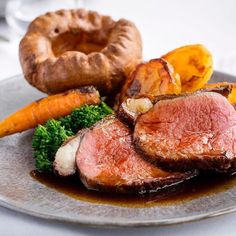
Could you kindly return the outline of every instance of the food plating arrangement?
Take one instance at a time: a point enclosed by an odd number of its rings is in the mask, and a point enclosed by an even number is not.
[[[48,13],[37,18],[31,23],[19,46],[19,55],[24,77],[32,86],[46,94],[42,99],[34,101],[0,121],[0,138],[34,128],[32,139],[33,157],[35,161],[35,169],[30,174],[34,179],[69,195],[66,185],[76,188],[86,191],[96,199],[97,194],[108,202],[108,198],[120,196],[120,201],[124,195],[137,202],[137,197],[141,199],[140,206],[145,206],[145,201],[149,201],[151,196],[155,196],[156,202],[171,198],[176,199],[183,194],[181,185],[196,188],[198,180],[214,179],[214,185],[223,178],[225,182],[233,176],[236,170],[236,84],[225,81],[216,83],[210,82],[213,72],[213,57],[206,47],[200,44],[183,46],[156,58],[146,61],[142,60],[142,44],[141,35],[135,24],[126,19],[114,20],[110,17],[82,9],[76,10],[63,10]],[[86,196],[82,199],[86,201]]]

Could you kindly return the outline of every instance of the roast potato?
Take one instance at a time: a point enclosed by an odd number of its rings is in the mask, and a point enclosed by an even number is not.
[[[211,76],[213,72],[213,65],[212,56],[210,52],[202,45],[198,44],[196,45],[189,45],[178,48],[168,53],[162,57],[170,63],[173,67],[176,73],[180,74],[180,78],[182,87],[182,92],[193,92],[202,88],[207,83]]]
[[[130,97],[135,97],[145,95],[143,96],[154,97],[158,95],[169,94],[177,94],[181,92],[181,86],[180,79],[178,74],[174,72],[173,67],[164,59],[159,58],[157,59],[153,59],[146,63],[143,63],[137,66],[135,70],[132,73],[129,79],[125,83],[122,89],[120,97],[120,102],[122,102],[125,98]]]

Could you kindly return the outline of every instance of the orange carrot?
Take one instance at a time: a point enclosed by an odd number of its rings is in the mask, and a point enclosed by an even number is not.
[[[44,124],[47,120],[52,118],[56,119],[67,115],[71,113],[73,109],[80,107],[86,104],[96,104],[100,103],[100,97],[98,91],[93,87],[86,87],[78,89],[72,90],[63,93],[49,96],[36,101],[17,111],[6,118],[0,122],[0,137],[2,137],[36,127],[39,124]]]

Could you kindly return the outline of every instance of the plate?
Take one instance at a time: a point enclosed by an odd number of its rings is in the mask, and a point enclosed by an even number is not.
[[[184,222],[196,220],[231,212],[236,210],[236,186],[232,186],[224,191],[213,194],[200,197],[178,204],[162,205],[145,208],[132,208],[121,206],[106,204],[92,203],[74,199],[54,189],[49,188],[32,178],[28,173],[34,169],[34,161],[32,157],[31,141],[32,135],[32,130],[25,132],[0,139],[0,205],[21,212],[38,217],[55,220],[94,226],[111,227],[164,225]],[[44,95],[32,87],[20,75],[0,82],[0,119],[28,103],[34,100],[44,96]],[[226,81],[236,81],[235,77],[218,72],[214,72],[211,82]]]

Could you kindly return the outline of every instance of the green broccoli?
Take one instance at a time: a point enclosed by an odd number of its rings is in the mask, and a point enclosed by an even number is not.
[[[101,104],[97,105],[86,105],[76,109],[69,115],[64,117],[57,120],[52,119],[47,121],[44,125],[39,125],[35,130],[33,138],[32,146],[34,150],[35,164],[37,170],[43,172],[53,172],[53,165],[54,157],[58,149],[67,138],[76,134],[79,130],[83,128],[87,128],[91,126],[106,116],[112,113],[112,109],[102,102]]]
[[[61,122],[53,119],[47,121],[45,125],[39,125],[35,130],[32,143],[32,146],[34,150],[35,164],[37,170],[45,172],[51,172],[53,167],[54,166],[52,166],[55,154],[58,149],[65,140],[69,137],[73,135],[73,134],[70,130],[66,130],[61,124]]]
[[[98,121],[105,117],[113,112],[111,108],[107,106],[103,101],[100,105],[86,105],[80,108],[75,109],[71,114],[65,117],[60,119],[60,120],[62,124],[66,129],[71,130],[75,135],[80,129],[84,128],[88,128],[90,127]]]

